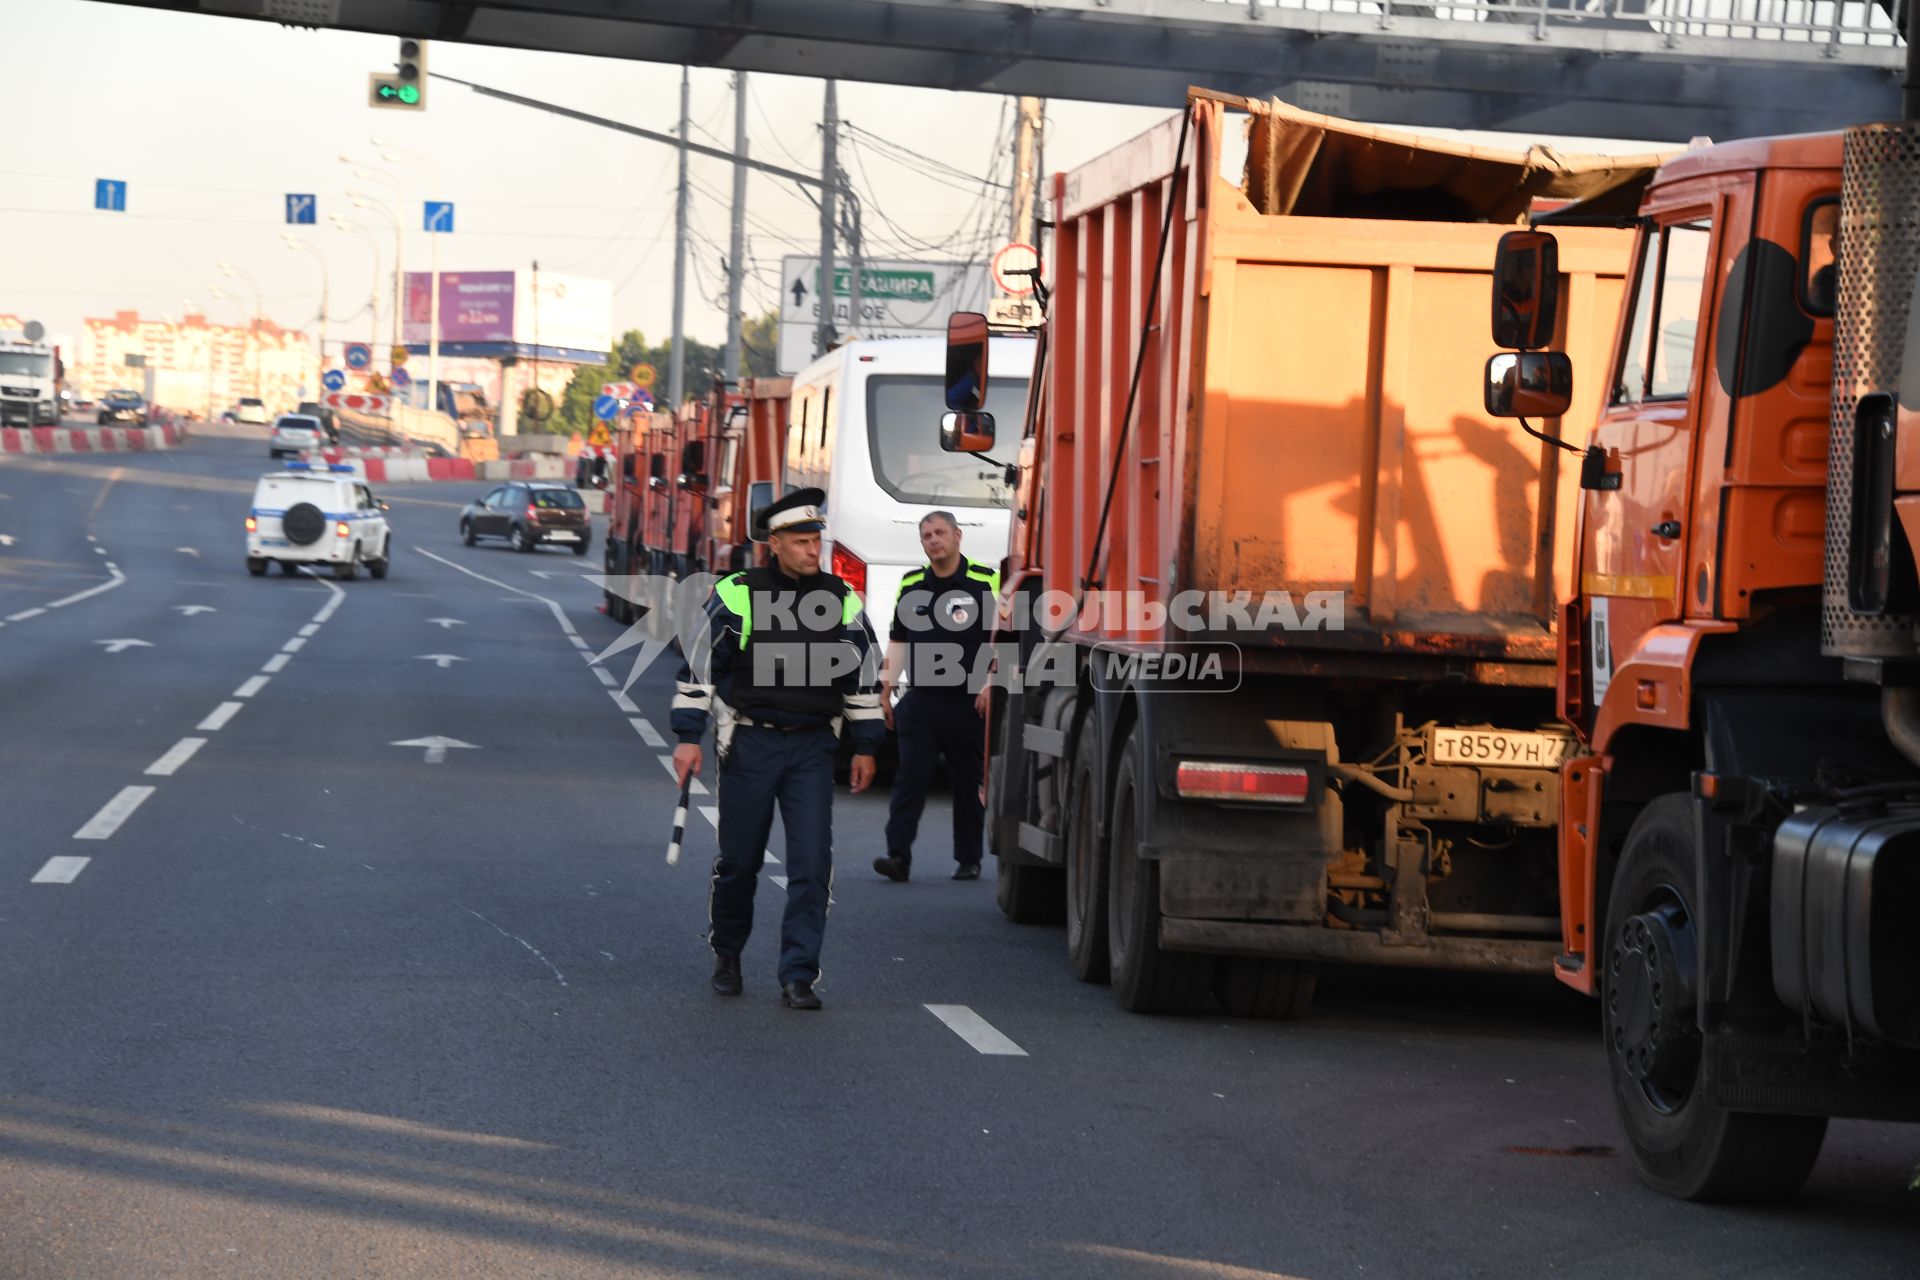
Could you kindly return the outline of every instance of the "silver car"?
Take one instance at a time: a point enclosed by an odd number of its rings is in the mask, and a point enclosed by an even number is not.
[[[269,440],[270,457],[277,458],[285,455],[321,449],[327,441],[325,428],[318,418],[306,415],[281,415],[273,425]]]

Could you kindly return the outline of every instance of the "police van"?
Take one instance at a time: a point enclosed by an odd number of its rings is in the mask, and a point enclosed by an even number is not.
[[[246,521],[248,571],[262,577],[272,563],[278,563],[286,574],[296,573],[301,565],[331,566],[335,578],[352,580],[363,564],[376,580],[387,577],[391,553],[391,532],[385,515],[387,504],[377,499],[350,465],[336,464],[319,471],[309,462],[292,462],[284,470],[260,476]]]
[[[930,511],[945,510],[955,515],[962,534],[962,554],[996,569],[1008,550],[1010,494],[1004,467],[1016,454],[1036,342],[1018,337],[991,339],[991,412],[1014,429],[1000,436],[1010,444],[991,457],[942,451],[936,429],[945,406],[945,336],[855,340],[826,354],[794,377],[785,446],[785,490],[813,486],[827,491],[824,543],[829,568],[863,596],[867,615],[883,645],[903,576],[926,562],[919,541],[919,520]]]

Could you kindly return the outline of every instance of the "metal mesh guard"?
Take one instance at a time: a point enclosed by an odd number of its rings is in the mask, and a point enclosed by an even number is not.
[[[1920,628],[1912,616],[1865,617],[1849,609],[1846,590],[1850,549],[1855,414],[1862,396],[1898,390],[1909,299],[1920,263],[1920,121],[1859,126],[1849,130],[1845,137],[1828,466],[1822,645],[1825,655],[1847,658],[1902,658],[1920,655]]]

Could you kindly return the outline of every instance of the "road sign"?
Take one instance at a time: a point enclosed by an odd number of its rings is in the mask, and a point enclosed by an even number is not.
[[[595,423],[590,432],[588,442],[594,446],[605,446],[611,443],[611,435],[603,420]]]
[[[988,302],[987,315],[989,325],[996,327],[1026,329],[1037,329],[1043,324],[1044,317],[1039,304],[1031,298],[997,297]]]
[[[405,367],[396,367],[392,370],[391,381],[395,387],[404,388],[410,385],[413,381],[412,376]]]
[[[837,264],[832,291],[834,327],[844,337],[883,338],[917,336],[945,332],[948,316],[955,310],[983,310],[988,293],[988,274],[983,264],[874,259],[863,262],[861,314],[856,321],[851,312],[851,271],[848,263]],[[814,359],[814,336],[820,312],[818,258],[793,256],[782,259],[782,291],[777,366],[782,373],[795,373]]]
[[[656,370],[649,363],[641,362],[635,364],[630,371],[630,377],[637,388],[646,389],[652,387],[657,375]]]
[[[388,412],[390,401],[388,397],[381,395],[342,391],[329,393],[323,397],[321,403],[333,408],[346,409],[384,417]]]
[[[1039,266],[1038,254],[1034,247],[1025,243],[1015,242],[1002,247],[994,256],[991,269],[994,284],[1004,293],[1015,298],[1028,296],[1035,291],[1035,277],[1024,273],[1034,270]]]
[[[455,205],[450,201],[429,201],[424,202],[423,210],[424,230],[430,233],[451,233],[454,229]]]
[[[125,211],[127,190],[127,183],[123,180],[97,179],[94,204],[95,209],[110,211]]]
[[[346,376],[342,370],[333,369],[325,372],[321,379],[323,387],[329,391],[339,391],[345,388]]]
[[[356,371],[364,370],[372,364],[372,350],[366,343],[351,343],[345,347],[344,360],[349,369]]]
[[[603,384],[599,394],[609,395],[621,400],[629,400],[633,398],[637,389],[632,383],[621,382]]]
[[[390,355],[390,363],[396,370],[406,364],[410,356],[409,349],[402,345],[395,345],[392,349]]]
[[[316,221],[316,197],[312,194],[288,193],[285,198],[286,212],[286,222],[291,225],[313,225]]]
[[[593,409],[594,416],[602,421],[609,421],[619,413],[623,401],[616,397],[603,392],[594,402]]]

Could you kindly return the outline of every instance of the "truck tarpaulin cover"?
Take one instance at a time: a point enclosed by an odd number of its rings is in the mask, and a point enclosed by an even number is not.
[[[1308,112],[1276,101],[1255,106],[1249,119],[1245,190],[1256,211],[1266,214],[1514,223],[1523,220],[1536,199],[1585,202],[1623,187],[1639,189],[1671,152],[1621,156],[1564,155],[1543,144],[1513,151],[1394,131]]]

